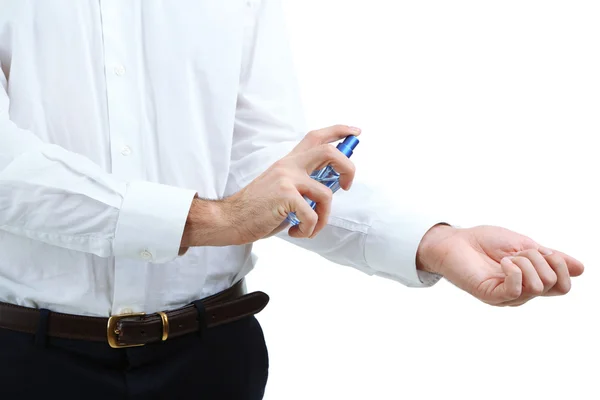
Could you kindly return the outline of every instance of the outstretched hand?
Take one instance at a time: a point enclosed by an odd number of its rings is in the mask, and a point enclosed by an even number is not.
[[[419,269],[439,274],[461,289],[488,304],[498,306],[519,306],[538,296],[554,296],[567,294],[571,287],[571,278],[581,275],[584,270],[583,264],[574,258],[557,250],[546,248],[527,237],[504,228],[493,226],[481,226],[463,229],[442,225],[438,225],[430,230],[423,239],[417,253],[417,265]]]

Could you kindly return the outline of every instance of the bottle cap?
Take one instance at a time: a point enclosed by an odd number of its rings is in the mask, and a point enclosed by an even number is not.
[[[353,151],[358,144],[359,142],[358,138],[356,136],[350,135],[345,138],[343,142],[342,142],[337,145],[337,149],[339,150],[345,155],[349,158],[353,153]]]

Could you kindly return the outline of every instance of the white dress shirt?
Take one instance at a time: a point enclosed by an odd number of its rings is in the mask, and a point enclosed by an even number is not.
[[[176,308],[224,289],[248,273],[256,262],[251,245],[191,248],[184,256],[177,256],[184,226],[193,195],[214,199],[233,194],[284,155],[305,135],[280,1],[143,0],[0,0],[0,301],[76,314],[104,316],[129,312],[152,312]],[[415,254],[422,235],[438,221],[414,215],[408,210],[396,210],[358,181],[350,192],[335,194],[329,225],[313,240],[291,239],[285,231],[279,236],[337,263],[414,286],[432,286],[440,277],[416,271]]]

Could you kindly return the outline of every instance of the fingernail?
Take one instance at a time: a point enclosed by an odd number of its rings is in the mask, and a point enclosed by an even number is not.
[[[361,131],[361,129],[357,127],[349,126],[348,128],[352,131],[356,133],[360,133]]]
[[[538,250],[541,254],[545,256],[549,256],[549,255],[553,254],[553,251],[550,249],[543,247],[539,247]]]

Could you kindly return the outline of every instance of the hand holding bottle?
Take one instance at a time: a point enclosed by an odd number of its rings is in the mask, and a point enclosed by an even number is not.
[[[219,246],[245,244],[273,235],[290,225],[285,220],[291,212],[296,214],[300,222],[289,229],[290,236],[300,238],[314,237],[326,224],[330,213],[333,192],[331,188],[312,178],[310,174],[329,166],[336,171],[336,184],[345,190],[349,189],[354,178],[355,166],[344,153],[329,143],[360,134],[360,129],[341,125],[337,125],[308,133],[300,143],[287,155],[275,163],[243,189],[232,196],[223,200],[214,201],[198,199],[194,200],[182,242],[182,246]],[[313,209],[306,199],[310,199],[316,203]]]
[[[340,175],[335,170],[332,165],[328,165],[321,169],[317,170],[310,174],[311,178],[331,189],[332,193],[335,193],[340,187],[340,181],[339,183]],[[343,142],[339,143],[336,148],[347,157],[350,158],[356,146],[358,145],[359,141],[354,135],[346,137]],[[301,223],[296,214],[293,212],[288,215],[286,220],[293,225],[297,225]],[[311,207],[311,208],[315,209],[317,203],[306,196],[303,196]]]

